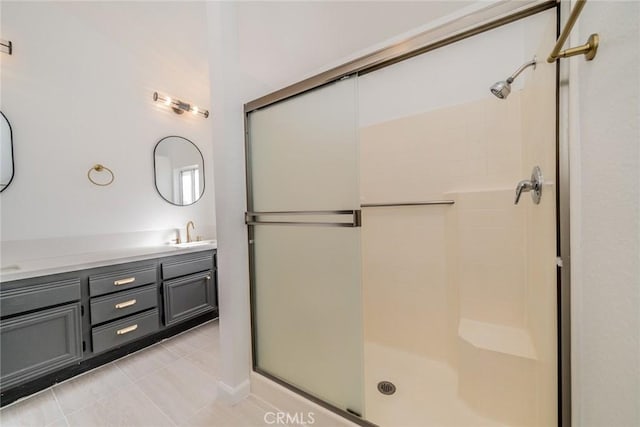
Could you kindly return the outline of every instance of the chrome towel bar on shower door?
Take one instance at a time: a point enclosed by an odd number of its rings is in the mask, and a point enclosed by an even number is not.
[[[361,227],[361,210],[336,210],[334,211],[277,211],[255,212],[245,212],[245,223],[248,225],[285,225],[308,226],[354,227]],[[266,216],[299,216],[297,215],[314,216],[349,216],[349,222],[343,221],[294,221],[260,220],[259,217]]]
[[[411,206],[417,206],[440,205],[451,205],[455,204],[455,200],[430,200],[432,201],[412,202],[406,202],[384,203],[368,203],[360,205],[362,208],[377,207],[388,207]]]
[[[257,211],[245,213],[245,223],[248,225],[286,225],[309,226],[355,227],[360,227],[362,223],[361,216],[361,210],[337,210],[333,211]],[[362,204],[360,208],[387,207],[416,206],[443,205],[451,205],[455,204],[455,200],[430,200],[432,201],[412,202],[378,203],[370,203]],[[261,220],[260,217],[307,216],[343,216],[349,216],[350,221],[297,221],[265,220]]]

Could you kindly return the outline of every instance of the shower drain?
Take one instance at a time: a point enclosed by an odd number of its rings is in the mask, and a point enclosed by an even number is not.
[[[379,392],[385,395],[391,395],[395,393],[396,391],[396,387],[392,382],[388,381],[382,381],[378,383],[377,388]]]

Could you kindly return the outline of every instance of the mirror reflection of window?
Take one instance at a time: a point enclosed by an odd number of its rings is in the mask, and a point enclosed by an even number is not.
[[[198,201],[203,194],[205,185],[203,172],[204,168],[204,161],[201,153],[197,146],[185,138],[174,136],[170,136],[159,141],[154,151],[154,164],[156,189],[163,199],[172,204],[180,206],[190,205]]]
[[[181,198],[184,205],[192,204],[196,201],[200,193],[200,185],[199,170],[197,166],[183,169],[179,171],[179,178],[181,190]]]

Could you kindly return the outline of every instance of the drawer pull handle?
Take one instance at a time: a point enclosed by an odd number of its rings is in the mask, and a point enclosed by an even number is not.
[[[132,299],[121,303],[116,304],[115,307],[117,309],[121,309],[135,305],[137,302],[137,300],[136,299]]]
[[[123,285],[135,282],[135,277],[132,277],[124,279],[114,281],[114,285],[116,286]]]
[[[206,280],[211,280],[211,276],[209,275],[207,275],[206,278]]]
[[[136,330],[138,327],[138,325],[136,324],[130,326],[116,331],[116,334],[119,335],[123,335]]]

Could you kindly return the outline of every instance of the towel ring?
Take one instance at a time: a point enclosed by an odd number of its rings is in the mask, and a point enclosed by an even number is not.
[[[111,169],[105,166],[100,164],[97,164],[90,168],[87,174],[88,179],[94,184],[100,186],[107,186],[111,184],[114,180],[114,174]],[[110,179],[109,181],[105,183],[100,183],[93,180],[91,175],[93,171],[100,172],[107,171],[110,175]]]

